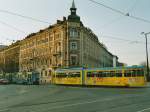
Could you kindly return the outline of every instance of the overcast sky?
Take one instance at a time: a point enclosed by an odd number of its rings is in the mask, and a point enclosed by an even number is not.
[[[85,26],[91,28],[95,34],[100,38],[98,39],[107,46],[108,50],[119,57],[119,61],[126,63],[129,65],[133,65],[138,64],[145,61],[145,40],[144,35],[139,34],[142,32],[150,32],[150,23],[136,20],[126,16],[124,16],[111,10],[87,0],[74,0],[77,8],[77,14],[80,16],[82,21]],[[0,0],[0,44],[10,44],[14,40],[23,39],[27,35],[31,33],[39,31],[41,29],[48,27],[50,24],[35,21],[23,18],[17,16],[2,12],[2,10],[5,10],[20,14],[25,16],[29,16],[38,19],[48,22],[52,24],[56,23],[56,19],[61,19],[65,16],[68,16],[70,13],[70,8],[73,0]],[[139,17],[150,21],[150,0],[94,0],[104,4],[113,8],[137,17]],[[148,44],[148,49],[150,54],[150,44]],[[149,34],[148,42],[150,43],[150,36]]]

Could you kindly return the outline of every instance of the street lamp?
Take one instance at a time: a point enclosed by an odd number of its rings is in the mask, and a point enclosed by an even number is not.
[[[141,34],[145,35],[146,43],[146,58],[147,62],[146,60],[147,66],[147,81],[150,81],[149,70],[149,63],[148,56],[148,52],[147,39],[147,35],[150,34],[150,32],[146,33],[145,32],[141,32]]]

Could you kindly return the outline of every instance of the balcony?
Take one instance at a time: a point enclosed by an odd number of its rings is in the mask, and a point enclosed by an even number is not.
[[[61,52],[59,50],[58,52],[54,52],[53,55],[54,56],[62,55],[61,54]]]

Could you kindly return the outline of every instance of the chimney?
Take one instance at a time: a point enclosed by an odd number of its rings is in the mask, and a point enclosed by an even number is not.
[[[66,17],[63,17],[63,21],[66,21]]]
[[[61,20],[57,20],[57,24],[61,24],[63,22]]]

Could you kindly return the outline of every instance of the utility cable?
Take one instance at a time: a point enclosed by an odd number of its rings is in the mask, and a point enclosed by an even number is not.
[[[113,11],[114,12],[118,13],[125,16],[132,18],[136,20],[145,22],[150,24],[150,20],[147,20],[143,18],[137,17],[130,15],[130,13],[125,13],[121,11],[108,6],[101,3],[93,0],[88,0],[94,3],[104,7]]]
[[[88,0],[94,3],[102,6],[115,12],[125,16],[127,14],[119,10],[113,8],[101,3],[94,0]]]
[[[116,23],[114,22],[118,22],[118,21],[123,19],[123,16],[119,16],[121,17],[118,17],[100,26],[100,27],[104,29],[106,27],[110,25]]]
[[[16,16],[21,17],[27,19],[28,19],[39,22],[47,24],[51,24],[49,22],[38,19],[31,17],[23,15],[9,11],[0,9],[0,12],[5,13]]]
[[[103,35],[101,36],[107,38],[118,40],[119,40],[127,42],[130,42],[131,44],[136,43],[145,44],[145,42],[137,41],[125,39],[116,37],[117,36],[113,36]],[[149,42],[149,44],[150,44],[150,43]]]
[[[26,32],[15,27],[7,23],[0,20],[0,23],[12,29],[22,33],[27,34]]]

